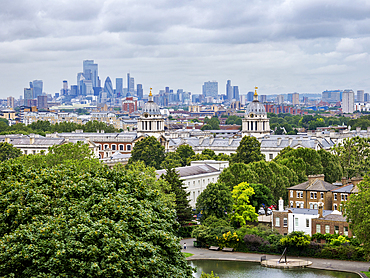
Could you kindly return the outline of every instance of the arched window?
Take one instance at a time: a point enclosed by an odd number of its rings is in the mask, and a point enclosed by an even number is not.
[[[108,149],[109,145],[107,144],[105,144],[104,147],[104,149]]]
[[[124,145],[122,144],[119,145],[119,150],[122,151],[124,150]]]
[[[126,148],[127,151],[131,151],[131,145],[127,145]]]
[[[112,149],[112,150],[116,150],[116,145],[114,144],[111,145]]]

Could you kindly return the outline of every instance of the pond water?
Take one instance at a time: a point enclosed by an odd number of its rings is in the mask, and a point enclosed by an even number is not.
[[[276,278],[334,278],[332,277],[341,278],[359,278],[359,275],[352,273],[322,270],[308,268],[300,269],[279,269],[262,267],[259,263],[248,262],[230,261],[204,260],[197,260],[193,261],[189,261],[190,265],[197,268],[197,273],[193,274],[194,277],[199,278],[202,272],[211,273],[211,270],[221,278],[267,278],[271,277]]]

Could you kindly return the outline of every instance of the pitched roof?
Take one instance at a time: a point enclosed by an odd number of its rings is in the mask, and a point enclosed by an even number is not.
[[[298,190],[321,191],[330,191],[338,188],[338,187],[330,183],[324,181],[320,179],[316,179],[311,183],[311,185],[309,181],[287,188],[287,189]]]
[[[191,166],[179,167],[175,168],[176,170],[179,174],[181,178],[184,177],[192,176],[197,175],[211,173],[215,173],[220,172],[220,171],[209,165],[205,164],[203,165]],[[160,170],[157,170],[156,173],[157,173],[156,176],[158,179],[162,174],[166,174],[166,170],[164,169]]]

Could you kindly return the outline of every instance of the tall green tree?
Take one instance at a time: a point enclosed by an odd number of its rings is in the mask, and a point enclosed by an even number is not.
[[[250,197],[250,204],[254,207],[256,212],[258,211],[258,210],[262,205],[263,204],[267,207],[273,204],[273,196],[270,189],[266,186],[262,184],[256,184],[252,183],[248,185],[254,190],[255,194],[251,196]]]
[[[243,182],[254,183],[258,183],[259,179],[258,175],[245,164],[243,163],[235,163],[233,164],[232,164],[227,168],[223,170],[219,177],[219,181],[225,183],[225,184],[230,190],[231,191],[234,187],[235,186]]]
[[[0,276],[5,277],[147,277],[192,277],[192,271],[181,252],[181,246],[174,230],[178,225],[175,219],[176,213],[161,201],[161,192],[152,189],[144,173],[138,175],[123,167],[120,171],[111,170],[106,167],[92,170],[80,169],[71,166],[59,165],[47,168],[26,168],[22,165],[13,161],[7,161],[0,164]]]
[[[163,162],[162,162],[160,167],[161,169],[165,169],[169,167],[174,168],[183,166],[182,165],[182,160],[178,153],[174,152],[169,152],[165,154],[165,158]]]
[[[338,144],[333,147],[333,151],[339,158],[342,167],[343,173],[345,177],[350,178],[358,176],[364,176],[368,171],[370,164],[370,138],[352,137],[354,138],[348,138],[343,140],[343,143]]]
[[[233,201],[231,192],[229,188],[223,183],[218,181],[217,183],[210,183],[197,198],[196,207],[198,213],[202,212],[202,220],[201,218],[202,224],[209,216],[214,216],[219,219],[225,219],[231,213],[232,209]]]
[[[185,187],[183,183],[180,179],[179,175],[174,168],[169,167],[166,170],[166,174],[162,174],[161,178],[165,180],[170,186],[171,193],[174,193],[175,199],[175,208],[178,222],[183,226],[189,224],[192,220],[192,210],[189,204],[188,195],[189,197],[190,193],[185,191]]]
[[[259,141],[254,137],[248,136],[244,136],[241,141],[236,151],[236,153],[232,158],[234,163],[243,163],[247,164],[253,162],[264,160],[265,160],[265,156],[261,153],[260,146],[261,145]]]
[[[181,162],[182,165],[180,166],[186,166],[191,164],[188,164],[188,160],[191,156],[195,155],[195,153],[193,149],[190,145],[184,144],[186,145],[181,145],[176,149],[176,153],[180,156],[182,161]]]
[[[143,161],[147,165],[155,168],[160,169],[161,164],[165,158],[165,148],[158,142],[154,136],[150,136],[145,138],[142,140],[136,143],[131,153],[131,157],[128,162],[129,164],[138,161]]]
[[[0,145],[0,161],[3,161],[15,158],[21,156],[22,154],[21,150],[17,149],[18,148],[13,147],[13,145],[6,142],[1,142]]]
[[[364,250],[367,256],[370,256],[370,239],[369,235],[370,225],[369,217],[370,205],[370,180],[369,176],[365,176],[364,180],[360,183],[358,185],[359,190],[358,194],[351,194],[348,201],[344,203],[344,214],[347,218],[347,220],[353,233],[361,242],[363,244]]]
[[[321,163],[323,167],[323,173],[325,176],[325,180],[330,183],[333,183],[337,181],[340,181],[343,175],[343,173],[339,158],[338,156],[331,153],[322,149],[321,148],[318,152],[318,155],[319,153],[321,159]]]
[[[232,192],[232,196],[234,200],[233,207],[233,212],[231,216],[231,220],[237,223],[241,226],[245,226],[247,221],[256,221],[259,216],[255,213],[255,209],[250,203],[250,196],[254,195],[254,191],[252,187],[250,187],[248,183],[244,182],[236,186],[235,186]]]

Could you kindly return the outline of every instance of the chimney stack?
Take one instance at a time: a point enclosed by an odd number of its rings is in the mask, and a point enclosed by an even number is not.
[[[347,184],[347,180],[346,177],[342,177],[341,181],[342,185],[346,185]]]
[[[284,202],[282,198],[283,197],[280,197],[278,205],[278,210],[280,211],[284,211]]]
[[[356,186],[364,179],[361,177],[353,177],[355,178],[351,178],[351,181],[354,186]]]
[[[323,218],[323,204],[321,201],[319,204],[318,210],[319,218]]]
[[[320,174],[316,175],[309,175],[308,177],[309,185],[312,185],[315,180],[320,180],[324,181],[325,175],[323,174]]]

